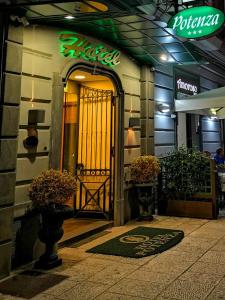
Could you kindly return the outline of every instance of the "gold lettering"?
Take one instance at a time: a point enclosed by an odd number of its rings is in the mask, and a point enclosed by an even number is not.
[[[60,41],[63,42],[62,47],[62,52],[64,56],[68,56],[70,55],[73,57],[82,57],[85,59],[95,60],[104,64],[106,64],[114,66],[120,63],[120,52],[118,51],[113,50],[111,51],[105,47],[104,47],[100,45],[90,43],[87,39],[78,34],[74,33],[62,33],[59,37]]]
[[[101,55],[108,53],[107,52],[109,51],[105,48],[101,48],[101,50],[100,48],[96,57],[99,62],[100,60],[100,62],[104,60],[104,56]]]
[[[118,65],[120,62],[120,52],[118,51],[117,50],[114,54],[113,59],[112,57],[112,62],[110,62],[114,65]]]
[[[95,59],[96,57],[96,49],[91,47],[89,49],[88,47],[85,51],[85,53],[84,53],[87,58],[91,59]]]
[[[170,240],[176,236],[180,234],[180,232],[173,232],[170,234],[158,235],[154,237],[150,240],[142,243],[135,247],[134,249],[140,251],[135,254],[139,255],[144,255],[147,253],[154,251],[161,246],[165,244]]]
[[[146,255],[146,252],[144,251],[138,251],[140,252],[136,252],[136,255],[142,256]]]
[[[107,53],[104,57],[104,62],[106,63],[110,63],[111,62],[113,57],[113,53],[111,52],[109,53]]]

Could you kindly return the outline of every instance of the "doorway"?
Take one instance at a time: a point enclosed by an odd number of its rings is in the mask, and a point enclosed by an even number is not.
[[[187,144],[187,148],[192,148],[196,150],[197,151],[201,151],[201,141],[200,122],[200,115],[187,113],[186,116],[186,128]]]
[[[115,89],[112,81],[107,77],[103,75],[93,75],[86,71],[78,69],[71,73],[67,81],[64,93],[63,122],[62,130],[61,169],[66,169],[76,177],[77,181],[77,191],[75,197],[70,199],[67,204],[73,208],[74,212],[74,217],[78,218],[82,217],[102,219],[113,219],[114,179],[114,134],[115,122],[114,100]]]

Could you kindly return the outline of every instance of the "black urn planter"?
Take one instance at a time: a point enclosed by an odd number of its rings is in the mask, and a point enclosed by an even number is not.
[[[45,207],[40,210],[41,217],[42,221],[41,224],[41,228],[39,232],[39,238],[41,242],[43,242],[46,246],[44,254],[40,257],[38,261],[36,262],[34,267],[40,269],[50,269],[58,266],[62,264],[62,259],[58,257],[58,256],[54,251],[54,247],[57,242],[62,238],[64,232],[62,227],[64,220],[68,218],[71,213],[72,209],[68,206],[64,205],[55,206],[51,206]]]
[[[135,220],[140,221],[151,221],[153,220],[152,209],[153,211],[154,197],[154,189],[155,185],[151,183],[144,183],[142,184],[135,184],[136,190],[137,188],[137,193],[139,208],[139,217]]]

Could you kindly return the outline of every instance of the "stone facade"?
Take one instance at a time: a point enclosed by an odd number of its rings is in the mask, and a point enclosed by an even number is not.
[[[82,61],[63,57],[60,53],[57,37],[57,30],[53,28],[30,26],[26,28],[18,27],[10,27],[8,37],[6,41],[6,60],[4,74],[4,91],[0,106],[0,110],[2,114],[0,132],[0,232],[0,258],[0,278],[9,275],[11,261],[12,239],[19,227],[18,220],[23,217],[30,204],[28,196],[28,189],[31,179],[50,167],[59,168],[61,130],[60,111],[63,105],[63,93],[64,85],[63,81],[70,67]],[[118,140],[114,143],[117,148],[115,155],[116,163],[115,221],[118,226],[124,223],[126,211],[126,199],[124,199],[123,181],[127,168],[133,159],[141,154],[153,153],[153,122],[154,118],[153,91],[153,78],[149,68],[142,68],[122,53],[121,62],[114,70],[121,82],[123,90],[121,94],[116,95],[116,135]],[[27,136],[28,117],[30,109],[40,109],[45,111],[45,122],[37,124],[39,144],[33,155],[23,146],[23,141]],[[134,129],[131,136],[129,130],[129,120],[132,117],[142,118],[142,138],[141,127]],[[18,218],[13,230],[13,218]]]
[[[1,114],[0,123],[0,258],[0,279],[10,274],[11,266],[12,230],[13,218],[14,193],[15,189],[16,173],[17,138],[18,132],[19,108],[20,99],[21,81],[22,52],[23,36],[23,28],[15,28],[10,26],[6,40],[4,41],[5,45],[6,53],[4,53],[5,61],[3,71],[3,84],[1,85],[2,95],[0,102],[0,110]]]

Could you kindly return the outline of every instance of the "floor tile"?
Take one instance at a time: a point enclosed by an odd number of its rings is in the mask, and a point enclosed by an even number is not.
[[[161,292],[163,288],[161,284],[151,283],[144,281],[129,279],[131,278],[125,278],[127,279],[123,279],[118,283],[109,289],[109,292],[119,293],[121,294],[133,296],[138,297],[144,297],[149,299],[153,299]]]
[[[93,276],[88,279],[90,281],[98,283],[102,283],[106,284],[111,285],[119,281],[119,279],[132,272],[139,267],[137,266],[133,266],[130,264],[114,263],[103,270],[97,273]]]
[[[161,261],[165,261],[165,260],[172,263],[182,263],[186,261],[187,262],[194,262],[197,260],[198,256],[193,253],[185,253],[181,251],[176,251],[175,248],[171,248],[167,251],[165,251],[159,254],[153,261],[154,262]]]
[[[178,277],[185,272],[188,268],[189,267],[181,267],[177,266],[175,267],[171,265],[163,264],[165,265],[160,265],[159,267],[155,266],[150,266],[149,264],[146,268],[146,266],[144,266],[141,268],[145,271],[150,271],[162,273],[166,274],[170,274],[173,278],[177,278]]]
[[[225,275],[225,265],[223,264],[217,264],[209,262],[197,261],[190,269],[189,268],[190,272],[198,273],[202,273],[220,275]]]
[[[58,274],[66,275],[68,276],[68,280],[72,280],[78,282],[85,280],[94,275],[98,272],[106,268],[101,265],[92,266],[88,265],[86,266],[82,264],[77,264],[77,265],[61,272]]]
[[[147,269],[148,268],[152,270],[156,270],[159,272],[165,273],[168,272],[173,271],[175,272],[176,270],[181,272],[182,273],[183,272],[190,267],[193,263],[192,261],[186,260],[181,260],[183,259],[178,257],[180,256],[170,255],[168,255],[168,257],[165,256],[163,257],[158,256],[149,262],[144,265],[143,267]]]
[[[146,298],[139,297],[135,297],[128,295],[124,295],[113,293],[104,293],[102,294],[96,298],[94,299],[99,300],[140,300],[138,299],[143,300],[141,299],[146,300]]]
[[[214,230],[203,229],[199,229],[194,231],[190,234],[190,237],[195,237],[211,239],[215,239],[215,240],[220,238],[224,236],[224,233],[222,231]]]
[[[44,291],[44,294],[48,294],[52,295],[57,296],[72,288],[78,284],[78,282],[70,280],[64,280],[64,281],[57,285]]]
[[[206,251],[202,252],[203,251],[199,252],[201,253],[193,251],[191,252],[185,252],[174,247],[160,254],[163,256],[166,256],[167,254],[167,253],[172,255],[177,256],[180,258],[184,258],[182,259],[193,262],[197,261],[205,252]]]
[[[215,288],[214,288],[206,299],[209,300],[214,300],[225,299],[225,278],[223,278]]]
[[[58,252],[59,255],[62,259],[71,260],[79,261],[88,257],[92,255],[91,253],[88,253],[84,251],[77,248],[74,248],[67,247],[60,249]]]
[[[184,273],[177,279],[182,280],[193,282],[192,283],[194,286],[195,282],[197,282],[209,284],[216,285],[220,282],[223,277],[224,276],[220,274],[208,273],[198,273],[192,272],[190,269]]]
[[[157,269],[154,273],[154,271],[146,271],[146,269],[141,268],[128,275],[127,278],[135,279],[153,283],[160,283],[163,285],[167,285],[173,281],[173,280],[177,277],[172,275],[174,274],[165,273],[161,273],[157,272]]]
[[[25,298],[17,297],[16,296],[6,295],[0,294],[0,300],[25,300]]]
[[[129,264],[140,266],[145,264],[151,260],[155,257],[156,257],[156,255],[152,255],[141,258],[134,258],[118,256],[110,255],[98,254],[94,254],[94,257],[109,261],[110,265],[111,264],[114,262],[124,263]]]
[[[213,263],[218,264],[225,264],[225,257],[224,253],[216,251],[213,251],[209,250],[209,251],[205,253],[202,257],[200,257],[199,261],[204,261]]]
[[[36,296],[30,299],[34,300],[55,300],[59,299],[56,295],[42,294]]]
[[[218,243],[214,243],[216,244],[209,250],[216,251],[220,251],[224,253],[225,251],[225,240],[221,241],[220,239]]]
[[[206,300],[225,300],[225,295],[223,291],[219,291],[215,292],[212,292],[209,296],[204,299]]]
[[[177,280],[171,284],[167,289],[160,294],[161,295],[168,298],[173,298],[181,300],[189,300],[204,299],[209,293],[213,288],[213,285],[204,283],[197,282],[196,281],[194,285],[192,281],[187,281]]]
[[[177,300],[174,298],[167,298],[163,296],[160,295],[153,300]]]
[[[103,292],[108,288],[108,286],[104,284],[91,282],[86,281],[77,285],[73,288],[62,294],[58,296],[59,299],[72,300],[89,300],[93,299]]]

